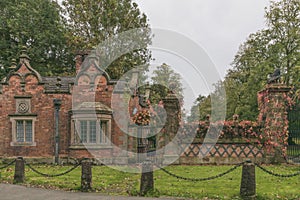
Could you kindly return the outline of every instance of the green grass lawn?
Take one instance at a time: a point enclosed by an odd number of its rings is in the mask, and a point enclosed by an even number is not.
[[[207,197],[211,199],[239,199],[239,193],[241,177],[241,167],[229,174],[214,180],[198,182],[194,182],[177,179],[168,175],[161,170],[155,171],[154,175],[155,183],[155,190],[149,196],[163,196],[182,197],[200,199],[204,199]],[[104,166],[93,166],[93,187],[96,192],[112,195],[137,195],[139,188],[140,174],[133,174],[120,171]],[[256,168],[256,183],[257,199],[300,199],[300,176],[289,178],[274,177]],[[54,189],[73,190],[80,191],[81,171],[80,167],[68,174],[60,177],[50,178],[46,178],[36,174],[26,167],[26,180],[25,185]],[[220,174],[233,166],[170,166],[166,168],[174,173],[186,177],[199,178]],[[266,168],[277,173],[284,174],[289,174],[294,173],[300,170],[300,166],[282,165],[267,165]],[[71,166],[34,165],[33,165],[33,167],[44,173],[55,174],[68,170]],[[0,171],[1,176],[0,179],[2,182],[13,183],[14,166]]]

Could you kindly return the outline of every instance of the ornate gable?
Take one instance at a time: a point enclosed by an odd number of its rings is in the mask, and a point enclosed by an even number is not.
[[[34,76],[39,84],[43,84],[43,80],[40,74],[35,70],[31,67],[30,63],[30,59],[28,55],[27,56],[27,51],[26,47],[23,47],[21,51],[20,60],[19,64],[17,66],[10,68],[12,69],[8,74],[7,76],[3,81],[4,84],[9,84],[10,77],[17,76],[21,79],[20,81],[25,84],[26,80],[26,78],[30,76]]]
[[[97,84],[98,81],[105,82],[109,83],[111,79],[110,78],[108,74],[100,67],[99,61],[96,55],[95,56],[93,52],[86,57],[81,65],[80,69],[76,77],[75,84],[78,85],[92,85]],[[103,80],[103,78],[98,78],[102,76],[103,77],[105,77],[106,81]]]

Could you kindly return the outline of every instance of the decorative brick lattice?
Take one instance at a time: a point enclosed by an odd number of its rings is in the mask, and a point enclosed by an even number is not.
[[[222,144],[218,143],[214,145],[212,144],[208,144],[194,143],[189,145],[185,144],[181,145],[182,152],[181,156],[190,157],[200,157],[198,156],[205,157],[229,157],[244,158],[259,157],[263,157],[263,153],[262,149],[257,146],[249,144],[242,143],[228,144]]]

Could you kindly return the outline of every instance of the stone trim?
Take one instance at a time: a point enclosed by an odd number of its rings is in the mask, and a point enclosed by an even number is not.
[[[93,144],[95,145],[91,144],[71,144],[73,145],[69,146],[69,149],[72,150],[91,150],[106,149],[112,149],[113,147],[114,146],[103,144]]]
[[[33,97],[30,95],[26,96],[14,96],[15,99],[31,99]]]
[[[12,117],[24,117],[22,118],[27,117],[37,117],[37,114],[27,113],[29,114],[10,114],[7,116]]]
[[[10,146],[36,146],[35,137],[35,126],[36,116],[24,116],[18,115],[20,116],[10,116],[10,120],[12,124],[12,143],[11,141]],[[17,142],[16,135],[16,121],[18,120],[32,120],[32,142]]]

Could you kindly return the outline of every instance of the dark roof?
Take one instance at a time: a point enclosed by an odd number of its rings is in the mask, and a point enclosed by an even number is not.
[[[45,92],[46,93],[70,93],[70,85],[74,84],[75,78],[76,77],[42,77],[42,80],[44,84]]]

